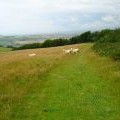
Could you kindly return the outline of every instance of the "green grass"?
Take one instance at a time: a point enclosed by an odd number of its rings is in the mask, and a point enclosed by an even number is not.
[[[0,102],[0,110],[1,120],[63,120],[119,120],[120,116],[120,99],[119,95],[120,91],[119,84],[120,86],[120,67],[119,63],[113,61],[105,57],[100,57],[94,54],[91,50],[91,44],[80,44],[82,45],[66,46],[67,48],[74,47],[79,47],[81,50],[78,55],[64,55],[61,51],[63,47],[52,48],[46,49],[42,49],[27,51],[12,52],[8,54],[1,56],[0,62],[2,62],[0,69],[5,70],[0,72],[0,95],[1,93]],[[28,58],[26,55],[30,52],[37,52],[39,55],[33,58]],[[5,61],[6,57],[9,60]]]
[[[0,47],[0,52],[4,52],[11,51],[13,49],[9,48]]]

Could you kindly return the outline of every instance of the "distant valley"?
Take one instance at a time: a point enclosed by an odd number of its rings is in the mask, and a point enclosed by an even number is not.
[[[80,34],[78,33],[59,33],[55,34],[47,34],[33,35],[22,35],[8,36],[2,36],[1,34],[0,39],[0,46],[6,46],[4,47],[11,46],[17,47],[18,45],[18,47],[25,44],[35,43],[42,42],[45,40],[49,39],[64,38],[69,38],[75,35]]]

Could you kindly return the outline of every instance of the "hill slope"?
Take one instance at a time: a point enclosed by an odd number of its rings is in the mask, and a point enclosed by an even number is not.
[[[0,47],[0,53],[3,52],[7,52],[12,50],[13,49],[9,48]]]
[[[120,105],[119,100],[120,100],[119,96],[120,90],[119,86],[120,84],[120,67],[119,63],[112,62],[110,59],[103,57],[102,58],[94,54],[91,50],[91,44],[77,44],[79,45],[67,46],[65,48],[78,47],[81,49],[80,53],[77,55],[65,55],[61,52],[63,47],[44,49],[31,50],[12,52],[1,54],[0,59],[1,64],[0,65],[0,95],[1,93],[0,102],[0,118],[3,120],[33,120],[31,119],[40,120],[87,120],[118,120],[120,117],[119,107]],[[28,57],[28,53],[37,53],[37,56],[32,58]]]

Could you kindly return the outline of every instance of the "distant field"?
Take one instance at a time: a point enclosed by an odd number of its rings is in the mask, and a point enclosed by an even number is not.
[[[48,39],[64,38],[69,38],[74,35],[75,35],[75,33],[58,33],[60,34],[45,34],[31,35],[22,35],[8,36],[0,36],[0,45],[5,46],[11,45],[14,46],[20,46],[24,44],[34,43],[41,42],[42,42]],[[76,35],[77,34],[79,33],[76,33]]]
[[[120,116],[120,80],[120,62],[114,62],[106,57],[100,57],[91,50],[92,44],[79,44],[75,45],[65,46],[53,48],[39,49],[27,50],[6,52],[0,55],[0,117],[1,120],[119,120]],[[80,48],[80,51],[78,55],[67,55],[63,54],[62,49],[65,48],[72,48]],[[28,54],[32,53],[36,53],[37,55],[33,57],[28,57]]]
[[[13,49],[9,48],[0,47],[0,52],[4,52],[11,51]]]

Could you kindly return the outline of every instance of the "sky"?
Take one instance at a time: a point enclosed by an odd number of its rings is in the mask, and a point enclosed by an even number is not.
[[[92,30],[92,31],[96,30],[100,30],[106,28],[116,28],[120,27],[120,0],[0,0],[0,35],[18,35],[33,34],[54,33],[66,32],[85,31]]]

